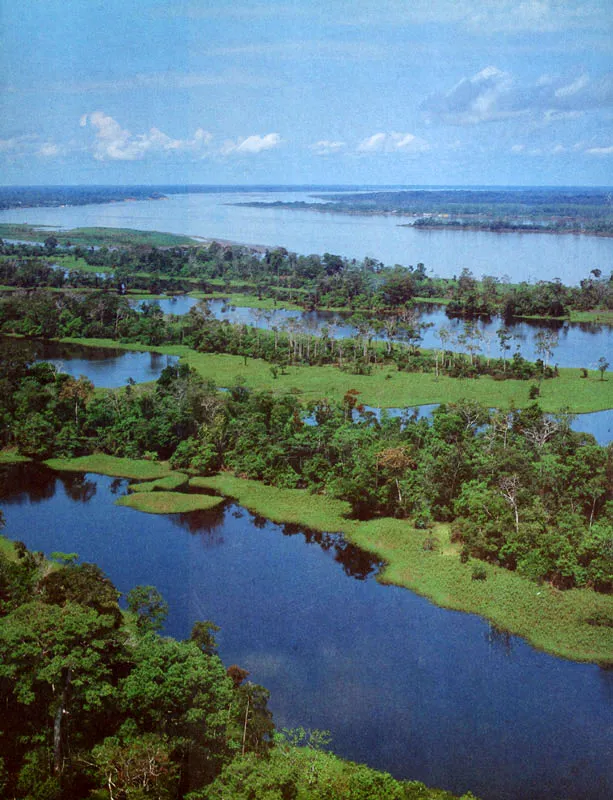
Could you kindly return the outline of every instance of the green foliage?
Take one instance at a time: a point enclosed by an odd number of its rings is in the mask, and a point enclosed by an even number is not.
[[[162,597],[155,587],[142,585],[134,588],[127,594],[127,602],[128,610],[136,616],[137,624],[138,629],[142,632],[151,631],[156,631],[162,628],[168,614],[168,604],[164,601]]]

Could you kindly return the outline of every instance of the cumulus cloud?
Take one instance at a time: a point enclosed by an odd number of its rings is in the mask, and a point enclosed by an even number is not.
[[[242,154],[256,154],[276,147],[283,141],[278,133],[269,133],[265,135],[252,135],[242,139],[238,139],[234,141],[229,140],[224,143],[221,150],[222,154],[226,155],[235,153]]]
[[[341,151],[346,147],[346,143],[342,141],[321,140],[310,146],[312,151],[317,155],[326,155],[335,154]]]
[[[425,152],[430,149],[428,143],[424,140],[410,133],[402,133],[394,132],[388,133],[382,132],[378,132],[360,142],[356,149],[358,153],[368,154],[379,153],[392,153],[396,152],[415,153]]]
[[[529,85],[520,85],[513,76],[493,66],[489,66],[470,77],[464,77],[447,91],[432,94],[423,102],[421,107],[428,121],[437,121],[449,124],[466,125],[497,121],[518,117],[529,117],[547,123],[578,117],[587,111],[601,109],[613,106],[613,74],[607,74],[593,79],[585,72],[569,80],[545,75]]]
[[[123,128],[115,119],[101,111],[82,115],[80,122],[81,127],[91,127],[96,135],[91,149],[95,159],[100,161],[113,160],[139,160],[150,154],[166,154],[174,152],[186,152],[196,154],[205,153],[213,135],[199,127],[191,139],[174,139],[154,126],[146,133],[134,135],[128,130]]]
[[[0,154],[10,160],[26,157],[36,156],[46,158],[58,157],[66,152],[66,148],[62,147],[51,141],[45,140],[38,134],[26,134],[22,135],[0,140]]]

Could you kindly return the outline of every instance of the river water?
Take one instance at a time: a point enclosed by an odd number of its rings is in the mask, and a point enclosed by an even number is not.
[[[613,364],[613,334],[610,326],[587,323],[564,323],[557,321],[517,320],[507,325],[512,336],[508,358],[518,349],[524,358],[533,361],[540,357],[535,342],[536,335],[545,328],[556,331],[559,336],[549,363],[564,367],[584,367],[594,370],[601,355]],[[208,301],[209,308],[216,319],[268,329],[275,327],[281,329],[290,326],[309,334],[320,334],[324,326],[334,338],[353,337],[358,331],[348,321],[349,315],[330,311],[300,311],[278,308],[267,310],[233,306],[221,298]],[[441,349],[440,329],[446,328],[450,335],[444,349],[461,350],[456,338],[463,332],[464,320],[447,317],[443,306],[432,304],[421,304],[415,307],[419,315],[418,321],[428,326],[423,331],[420,346],[429,349]],[[496,332],[504,323],[498,318],[477,321],[477,328],[481,337],[479,350],[488,357],[499,358],[501,354]],[[198,299],[185,295],[153,301],[166,313],[181,315],[199,303]],[[372,336],[375,341],[386,338],[380,334]]]
[[[171,605],[166,633],[186,638],[195,619],[212,619],[221,625],[220,654],[226,664],[239,663],[272,692],[271,705],[277,725],[330,729],[337,754],[459,793],[470,789],[484,800],[557,800],[564,798],[603,800],[613,797],[613,671],[558,659],[534,650],[523,641],[495,630],[480,617],[442,609],[409,591],[376,582],[377,562],[336,537],[275,525],[230,502],[209,512],[166,516],[149,515],[113,505],[116,498],[126,492],[126,481],[95,475],[61,475],[36,466],[0,467],[0,502],[6,518],[5,534],[35,549],[79,553],[82,559],[98,563],[124,593],[137,584],[154,584]]]
[[[576,284],[596,267],[606,274],[613,269],[613,239],[592,236],[462,231],[428,231],[399,226],[409,220],[392,215],[364,216],[271,208],[256,208],[233,205],[240,202],[313,201],[312,195],[304,192],[270,192],[255,190],[250,192],[236,191],[169,195],[168,199],[52,208],[11,209],[0,212],[0,221],[69,228],[80,227],[114,227],[161,231],[268,246],[282,246],[301,254],[332,252],[349,258],[372,257],[388,265],[424,263],[429,273],[445,277],[457,275],[467,266],[478,278],[485,274],[501,277],[508,276],[514,281],[560,278],[565,284]]]

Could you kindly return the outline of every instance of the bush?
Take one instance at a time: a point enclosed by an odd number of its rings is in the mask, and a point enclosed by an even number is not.
[[[472,568],[471,580],[483,581],[487,579],[487,572],[485,566],[481,564],[475,564]]]

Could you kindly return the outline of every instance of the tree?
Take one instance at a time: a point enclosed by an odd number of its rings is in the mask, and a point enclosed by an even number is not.
[[[604,374],[609,367],[609,363],[605,357],[601,356],[598,361],[597,367],[601,375],[601,381],[604,380]]]
[[[509,343],[513,337],[509,328],[505,326],[501,326],[496,332],[497,337],[498,335],[499,345],[503,359],[503,371],[506,371],[506,352],[511,349],[511,345]]]
[[[59,399],[66,401],[74,406],[75,426],[78,427],[79,417],[78,417],[80,405],[85,406],[87,402],[93,394],[94,390],[94,384],[85,376],[82,375],[77,379],[70,377],[65,381],[60,392]]]
[[[155,798],[155,800],[171,800],[177,796],[177,785],[179,777],[179,765],[173,762],[171,757],[174,743],[166,737],[151,733],[146,733],[141,736],[123,737],[109,737],[101,744],[93,748],[92,755],[99,772],[102,784],[107,788],[110,800],[118,798]]]
[[[547,367],[549,360],[558,344],[558,335],[557,331],[551,330],[544,330],[537,333],[534,340],[535,344],[535,350],[538,356],[543,358],[545,367]]]
[[[212,655],[216,653],[218,645],[214,635],[221,630],[219,626],[209,620],[197,621],[193,625],[190,637],[190,641],[195,642],[205,655]]]
[[[0,631],[0,676],[11,688],[7,704],[10,712],[13,703],[14,713],[26,713],[33,729],[22,732],[36,742],[39,735],[37,723],[43,719],[53,743],[53,765],[56,775],[62,774],[68,749],[69,731],[65,723],[71,719],[70,731],[79,733],[95,724],[95,712],[102,710],[107,700],[114,692],[113,667],[121,650],[121,639],[115,631],[115,620],[112,615],[100,614],[93,608],[87,608],[70,601],[63,606],[45,604],[37,600],[22,605],[4,618]]]
[[[127,594],[127,602],[129,611],[136,615],[137,628],[142,632],[149,631],[156,631],[161,629],[168,615],[168,605],[163,599],[161,595],[155,587],[148,585],[138,585]]]

